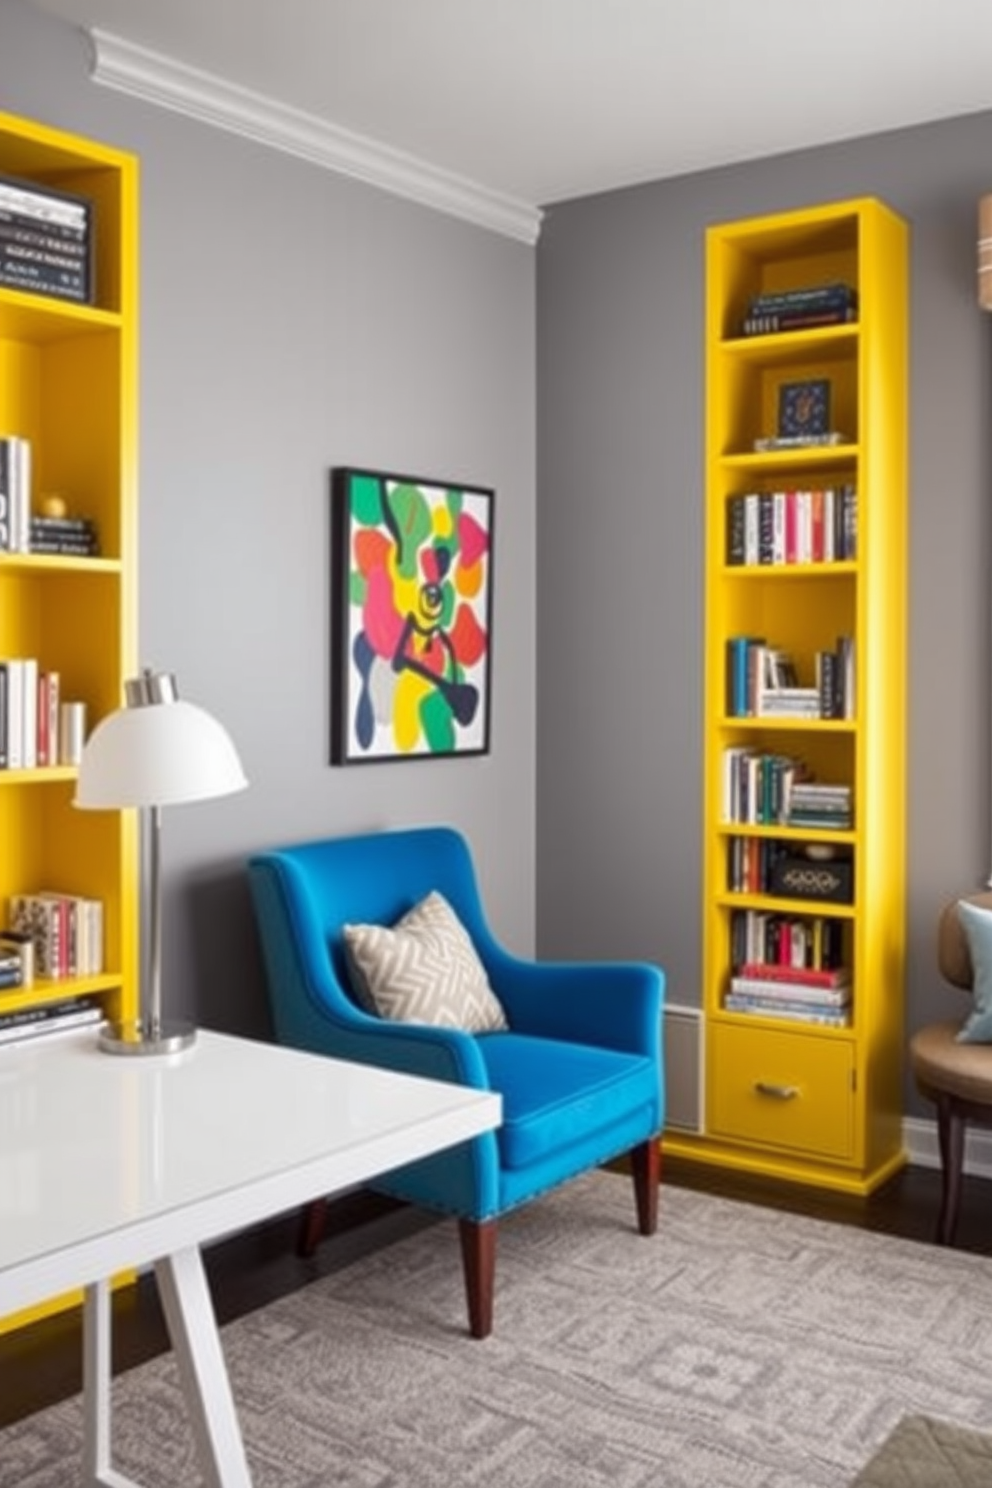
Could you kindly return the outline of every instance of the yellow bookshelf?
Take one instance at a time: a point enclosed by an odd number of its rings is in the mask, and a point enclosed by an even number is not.
[[[86,702],[89,726],[121,704],[123,679],[136,671],[136,519],[138,163],[128,154],[0,112],[0,174],[90,199],[95,215],[94,304],[82,304],[0,286],[0,435],[24,437],[32,445],[32,507],[44,493],[62,493],[72,514],[95,518],[101,543],[99,558],[0,552],[0,657],[37,657],[40,668],[59,672],[62,698]],[[102,900],[104,908],[104,971],[100,976],[58,981],[37,980],[32,988],[0,992],[0,1013],[84,992],[100,996],[110,1018],[134,1016],[138,955],[137,832],[132,813],[82,812],[72,807],[76,770],[56,764],[45,768],[0,770],[0,913],[5,922],[10,895],[48,889]],[[62,1298],[30,1314],[0,1320],[0,1333],[77,1298]],[[16,1172],[5,1186],[7,1203],[18,1204]]]
[[[906,1161],[901,1139],[904,969],[907,307],[907,229],[882,202],[860,199],[710,228],[706,246],[706,565],[704,850],[702,991],[706,1070],[703,1133],[666,1138],[666,1149],[727,1167],[864,1195]],[[755,954],[743,951],[743,925],[780,960],[782,934],[799,935],[799,955],[821,957],[827,938],[850,973],[852,995],[847,1025],[831,1026],[779,1016],[778,1010],[730,1011],[725,1002],[732,973]],[[790,686],[818,686],[818,653],[836,651],[838,636],[853,640],[854,675],[842,716],[741,716],[753,702],[732,688],[729,642],[748,635],[786,653],[795,666]],[[753,822],[729,791],[729,749],[800,760],[818,783],[850,787],[854,816],[845,828],[784,825],[774,786],[759,808],[772,818]],[[857,294],[856,318],[742,334],[752,298],[842,283]],[[785,383],[827,384],[832,445],[757,450],[754,442],[780,433],[781,388]],[[794,897],[768,871],[763,851],[811,862],[810,847],[852,860],[851,902]],[[751,496],[752,539],[742,560],[741,496]],[[852,490],[856,519],[843,541],[838,508]],[[742,857],[758,863],[757,880],[731,872]],[[856,528],[854,552],[845,545]]]

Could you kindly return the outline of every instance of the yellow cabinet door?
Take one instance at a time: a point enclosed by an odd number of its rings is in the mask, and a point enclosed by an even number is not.
[[[710,1134],[715,1137],[815,1155],[827,1160],[844,1161],[853,1158],[855,1137],[854,1046],[848,1041],[814,1034],[715,1023],[709,1034]]]

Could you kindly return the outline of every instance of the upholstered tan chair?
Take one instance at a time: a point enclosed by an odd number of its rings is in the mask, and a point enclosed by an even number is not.
[[[923,1027],[910,1040],[910,1060],[918,1090],[936,1104],[942,1175],[942,1197],[935,1238],[939,1244],[953,1245],[959,1212],[965,1136],[968,1122],[992,1126],[992,1043],[960,1043],[957,1038],[970,1009],[966,1007],[958,1018]],[[938,965],[942,976],[952,986],[969,992],[973,989],[974,973],[969,947],[955,900],[943,909],[938,926]],[[992,911],[992,891],[960,896],[981,909]]]

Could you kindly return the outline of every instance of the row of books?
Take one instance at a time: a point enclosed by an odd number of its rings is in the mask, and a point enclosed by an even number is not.
[[[37,658],[0,658],[0,769],[29,769],[54,765],[78,763],[78,748],[81,742],[65,724],[74,710],[74,705],[61,703],[61,674],[54,670],[42,671]]]
[[[31,509],[32,471],[32,447],[28,439],[17,435],[0,436],[0,552],[35,553],[88,557],[99,556],[100,546],[97,524],[90,516],[34,514]]]
[[[730,922],[730,957],[734,975],[747,975],[749,967],[759,964],[783,967],[790,975],[801,969],[805,978],[810,972],[835,973],[845,966],[844,922],[837,918],[821,915],[793,915],[761,910],[733,910]]]
[[[852,794],[850,785],[815,782],[804,759],[796,756],[758,750],[738,745],[725,748],[722,759],[722,818],[725,822],[739,824],[850,828],[853,822]]]
[[[734,836],[729,839],[727,845],[727,889],[733,893],[766,894],[772,891],[775,864],[780,858],[791,855],[794,848],[768,838]]]
[[[740,327],[741,335],[747,337],[854,322],[858,317],[858,294],[856,288],[842,281],[832,281],[826,284],[759,293],[751,297]]]
[[[103,901],[54,891],[11,895],[8,906],[8,922],[11,930],[30,936],[33,946],[35,975],[52,979],[102,974],[104,961]]]
[[[839,637],[835,651],[818,651],[813,656],[814,680],[812,685],[802,685],[793,659],[786,651],[768,645],[764,637],[732,636],[727,640],[727,712],[729,717],[771,717],[801,719],[853,719],[856,694],[854,644],[852,637]]]
[[[30,182],[0,176],[0,284],[22,290],[49,295],[80,303],[91,303],[93,296],[92,256],[94,207],[90,200]]]
[[[854,560],[857,556],[857,502],[855,488],[851,483],[819,489],[751,492],[730,496],[727,505],[726,528],[726,561],[730,566],[800,564]]]
[[[0,1012],[0,1046],[12,1044],[100,1024],[104,1019],[102,1004],[98,998],[91,996],[80,996],[67,998],[30,1008]]]

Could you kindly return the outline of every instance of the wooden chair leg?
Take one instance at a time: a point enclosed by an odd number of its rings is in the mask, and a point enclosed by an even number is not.
[[[657,1230],[658,1199],[661,1171],[661,1139],[655,1138],[639,1145],[631,1151],[630,1158],[635,1194],[639,1232],[646,1236],[653,1235]]]
[[[482,1223],[460,1218],[459,1229],[471,1337],[478,1339],[485,1339],[492,1332],[495,1271],[497,1222],[493,1219]]]
[[[322,1198],[309,1202],[301,1211],[296,1248],[297,1255],[303,1258],[312,1257],[324,1232],[328,1210],[328,1199]]]
[[[966,1120],[952,1096],[942,1094],[937,1097],[938,1132],[942,1175],[942,1196],[936,1236],[937,1244],[950,1246],[954,1244],[959,1210],[966,1124]]]

